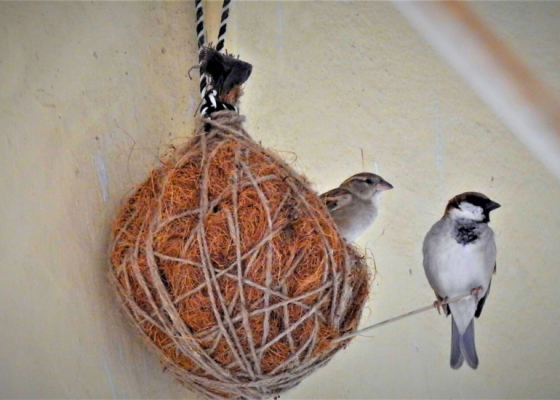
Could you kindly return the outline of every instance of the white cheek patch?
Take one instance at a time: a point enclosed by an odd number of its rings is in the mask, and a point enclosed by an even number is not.
[[[458,209],[454,208],[451,212],[452,218],[457,219],[467,219],[471,220],[480,221],[484,219],[484,215],[482,207],[476,206],[466,202],[461,202]]]

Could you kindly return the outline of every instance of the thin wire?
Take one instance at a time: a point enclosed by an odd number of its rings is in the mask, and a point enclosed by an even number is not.
[[[370,326],[364,328],[355,332],[344,335],[332,341],[333,343],[337,343],[341,341],[349,339],[362,334],[367,331],[373,330],[374,329],[405,318],[427,311],[434,309],[434,304],[423,307],[396,317],[391,318]],[[472,295],[470,292],[450,298],[446,301],[442,301],[440,305],[444,305],[456,302],[462,299]]]

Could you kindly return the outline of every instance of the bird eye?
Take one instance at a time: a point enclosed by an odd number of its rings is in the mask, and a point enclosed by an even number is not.
[[[367,178],[366,181],[366,183],[371,184],[369,185],[373,184],[373,180],[371,178]]]

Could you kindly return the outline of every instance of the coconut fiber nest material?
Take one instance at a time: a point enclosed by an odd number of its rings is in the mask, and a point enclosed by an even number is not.
[[[190,389],[209,398],[268,398],[282,393],[328,362],[348,341],[333,343],[333,339],[356,330],[368,294],[369,276],[364,257],[341,239],[326,208],[306,180],[283,162],[278,156],[256,144],[242,127],[243,117],[232,111],[222,111],[200,122],[193,139],[173,151],[123,205],[114,224],[111,248],[111,276],[124,308],[141,334],[158,353],[166,366]]]

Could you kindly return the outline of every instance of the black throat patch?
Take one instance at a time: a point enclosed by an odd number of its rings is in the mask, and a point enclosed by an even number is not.
[[[454,232],[454,237],[457,242],[462,245],[467,245],[476,242],[479,238],[485,225],[484,222],[460,219],[456,221]]]

